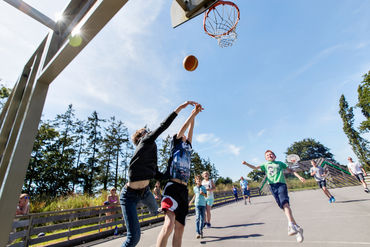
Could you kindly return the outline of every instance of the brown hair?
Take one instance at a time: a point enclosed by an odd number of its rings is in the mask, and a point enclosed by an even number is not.
[[[132,136],[131,138],[135,146],[137,146],[139,142],[141,137],[143,137],[146,132],[146,129],[144,128],[143,128],[136,130],[136,131]]]
[[[196,179],[201,180],[202,180],[202,179],[201,175],[196,175],[194,178],[194,180],[198,180]]]
[[[266,150],[265,153],[266,156],[266,153],[271,152],[276,158],[276,156],[274,152],[270,150]]]

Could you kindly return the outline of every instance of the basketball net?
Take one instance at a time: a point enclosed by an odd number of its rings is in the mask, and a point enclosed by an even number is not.
[[[204,29],[207,34],[217,40],[220,47],[227,47],[232,46],[237,38],[236,27],[240,18],[240,14],[239,9],[235,3],[228,1],[219,1],[206,11],[203,24]]]

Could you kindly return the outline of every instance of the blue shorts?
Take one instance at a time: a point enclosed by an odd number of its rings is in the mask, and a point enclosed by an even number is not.
[[[321,180],[323,181],[317,181],[318,184],[320,188],[326,187],[326,180]]]
[[[213,206],[214,200],[214,198],[212,197],[210,198],[206,198],[206,205],[211,206]]]
[[[287,187],[285,183],[277,183],[275,184],[270,184],[270,190],[276,201],[278,205],[281,209],[283,209],[283,205],[287,203],[289,204],[289,200]]]
[[[243,195],[250,196],[250,190],[249,190],[246,188],[244,188],[243,191]]]

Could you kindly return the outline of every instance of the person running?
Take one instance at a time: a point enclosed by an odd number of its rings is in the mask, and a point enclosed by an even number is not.
[[[194,195],[190,202],[189,201],[189,205],[190,207],[194,200],[195,200],[196,223],[196,230],[197,234],[196,238],[199,239],[199,238],[203,238],[203,231],[205,215],[206,203],[206,199],[207,191],[206,189],[201,183],[202,180],[200,175],[196,175],[198,176],[195,176],[195,181],[196,185],[193,188]]]
[[[197,103],[192,112],[179,131],[173,137],[171,145],[171,154],[166,173],[170,178],[163,191],[163,196],[161,204],[161,209],[165,214],[163,226],[158,236],[156,246],[159,247],[164,247],[167,245],[168,239],[174,229],[172,244],[174,246],[181,246],[185,223],[185,219],[188,212],[188,190],[187,185],[190,175],[190,170],[192,147],[192,141],[195,117],[203,110],[202,106]],[[188,130],[187,137],[185,135],[186,130]]]
[[[215,189],[216,188],[214,183],[212,179],[210,179],[210,175],[208,171],[204,171],[202,174],[203,179],[202,184],[207,190],[207,196],[206,215],[205,227],[210,228],[211,226],[211,222],[210,224],[211,218],[211,209],[213,205],[214,201],[214,194],[213,192]]]
[[[304,241],[303,232],[303,228],[297,225],[290,207],[287,187],[285,179],[283,172],[285,170],[294,174],[300,181],[305,182],[305,179],[303,178],[297,173],[292,170],[284,163],[280,161],[275,161],[276,157],[273,151],[267,150],[265,153],[266,162],[257,167],[250,164],[245,161],[241,163],[255,170],[260,169],[265,172],[268,183],[269,183],[271,192],[275,199],[278,205],[284,212],[287,218],[288,222],[288,236],[296,235],[296,240],[300,243]]]
[[[246,200],[248,196],[248,200],[251,205],[250,197],[250,193],[248,181],[246,180],[242,177],[240,179],[240,184],[243,197],[244,201],[244,204],[247,205],[247,201]]]
[[[232,187],[232,191],[235,198],[235,202],[238,202],[238,191],[236,187],[236,186],[233,185]]]
[[[141,233],[140,226],[137,214],[137,205],[140,201],[147,206],[152,213],[157,214],[158,206],[154,197],[149,188],[149,180],[155,177],[158,178],[162,175],[158,172],[157,159],[157,147],[155,142],[159,135],[165,131],[170,125],[182,109],[186,108],[189,105],[195,105],[196,103],[192,101],[187,101],[176,108],[158,128],[151,132],[149,132],[144,128],[138,130],[133,134],[132,139],[136,149],[134,154],[130,162],[128,170],[128,181],[122,190],[120,196],[120,203],[124,220],[126,224],[127,232],[127,238],[121,247],[127,247],[136,246],[139,242]]]
[[[348,162],[349,162],[347,166],[349,171],[351,174],[351,175],[356,177],[360,183],[362,183],[364,190],[367,193],[369,193],[369,190],[365,181],[364,176],[367,176],[367,174],[362,165],[358,162],[354,163],[351,157],[348,157]]]
[[[324,171],[324,170],[321,166],[317,166],[317,165],[316,161],[312,160],[311,159],[311,164],[312,166],[309,171],[311,176],[315,176],[314,177],[319,186],[323,191],[325,195],[329,198],[329,203],[331,203],[335,202],[335,198],[334,198],[326,187],[326,175],[327,175]]]

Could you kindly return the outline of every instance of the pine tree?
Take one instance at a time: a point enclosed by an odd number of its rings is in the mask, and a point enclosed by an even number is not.
[[[364,77],[364,78],[362,82],[360,84],[358,88],[358,103],[356,106],[360,108],[362,113],[366,119],[366,120],[362,121],[359,128],[362,133],[365,133],[370,132],[370,71],[362,77]]]
[[[100,151],[102,140],[102,135],[100,130],[101,128],[100,123],[105,121],[104,119],[100,119],[97,112],[94,111],[87,121],[86,127],[87,141],[86,149],[87,153],[87,159],[85,163],[85,174],[83,188],[84,186],[84,192],[92,195],[98,185],[99,185],[97,178],[102,169],[98,158],[100,155]]]
[[[353,151],[356,155],[361,163],[368,169],[370,168],[370,153],[368,149],[369,144],[367,140],[363,139],[360,135],[354,128],[354,120],[353,107],[349,107],[349,106],[343,94],[340,98],[340,105],[339,103],[340,108],[339,113],[342,119],[343,123],[343,130],[345,134],[346,134]]]

